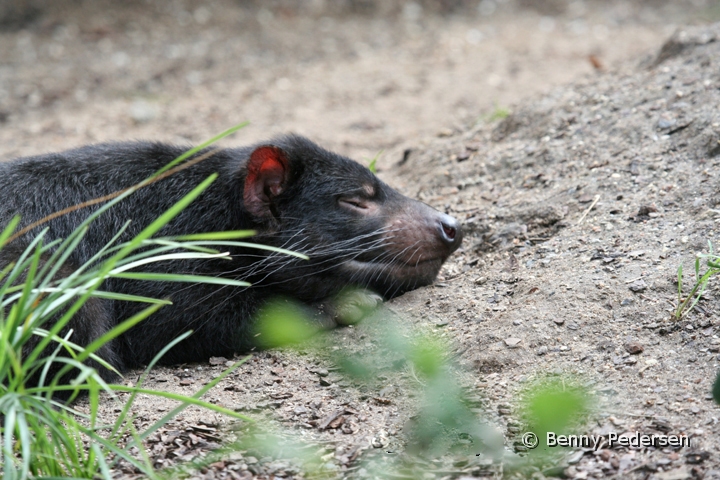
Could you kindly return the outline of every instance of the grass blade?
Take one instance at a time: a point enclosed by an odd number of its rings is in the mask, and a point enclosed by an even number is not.
[[[111,275],[115,278],[149,281],[199,283],[224,285],[240,287],[247,287],[251,285],[247,282],[216,277],[212,277],[192,275],[168,274],[158,273],[128,272]]]

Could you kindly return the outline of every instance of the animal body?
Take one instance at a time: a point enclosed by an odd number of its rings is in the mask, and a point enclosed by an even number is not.
[[[170,340],[191,329],[195,332],[165,355],[163,363],[180,363],[204,360],[211,356],[227,356],[253,348],[253,316],[265,303],[276,297],[288,297],[312,306],[332,297],[347,287],[360,287],[387,299],[432,282],[444,261],[461,244],[461,227],[455,219],[398,193],[361,165],[298,136],[285,136],[256,146],[219,150],[200,162],[137,191],[97,218],[73,253],[66,271],[87,261],[118,232],[127,220],[132,220],[122,239],[130,239],[212,173],[220,175],[195,201],[159,232],[158,236],[252,229],[258,231],[252,241],[304,253],[309,260],[248,248],[230,248],[231,261],[216,259],[170,261],[143,267],[158,272],[188,273],[246,280],[253,286],[246,288],[211,285],[108,279],[102,288],[108,291],[170,299],[171,303],[100,350],[99,354],[120,371],[148,363]],[[22,216],[21,226],[37,221],[54,212],[137,184],[183,153],[187,149],[156,143],[109,143],[0,163],[0,227],[17,214]],[[135,303],[95,298],[70,322],[74,342],[85,345],[143,307]],[[87,207],[55,218],[40,228],[49,228],[47,239],[66,238],[95,207]],[[0,250],[0,264],[12,261],[38,230],[34,230]]]

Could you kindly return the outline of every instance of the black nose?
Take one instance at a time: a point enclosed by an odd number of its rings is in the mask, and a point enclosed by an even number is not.
[[[451,252],[456,250],[462,242],[462,231],[459,222],[454,217],[444,214],[440,216],[439,223],[439,230],[440,236],[444,243],[449,247]]]

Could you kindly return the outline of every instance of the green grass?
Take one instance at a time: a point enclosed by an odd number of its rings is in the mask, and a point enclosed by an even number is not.
[[[91,358],[108,369],[113,368],[95,354],[101,346],[119,336],[170,302],[166,300],[113,293],[100,289],[108,278],[128,278],[140,281],[169,281],[247,286],[243,281],[203,276],[141,273],[132,271],[140,265],[177,259],[230,258],[221,249],[230,246],[257,246],[240,240],[252,235],[251,231],[217,232],[171,237],[154,238],[155,234],[196,198],[215,180],[217,175],[211,175],[130,241],[117,243],[128,223],[91,259],[65,278],[55,278],[94,221],[107,210],[136,191],[193,162],[201,161],[213,152],[188,160],[202,149],[237,130],[242,124],[189,151],[138,185],[79,206],[75,209],[105,202],[65,239],[46,241],[47,230],[40,231],[15,262],[0,271],[0,438],[3,478],[9,480],[44,477],[111,478],[113,469],[121,461],[129,463],[149,479],[166,476],[155,471],[141,443],[188,406],[194,405],[238,419],[250,420],[242,415],[199,398],[242,363],[238,362],[191,396],[147,389],[143,385],[147,372],[170,348],[192,333],[187,332],[167,345],[155,358],[135,386],[107,384],[85,361]],[[147,308],[116,326],[86,347],[73,344],[70,331],[62,338],[61,333],[81,307],[92,297],[147,303]],[[176,400],[179,405],[152,425],[139,432],[133,425],[132,407],[139,393]],[[111,401],[116,391],[131,394],[113,424],[101,424],[98,413],[101,401]],[[41,223],[16,231],[20,219],[16,216],[0,234],[0,248]],[[88,413],[80,413],[71,404],[57,401],[57,394],[64,393],[72,400],[84,391],[88,396]],[[132,448],[137,447],[138,455],[130,454]]]
[[[720,256],[714,252],[712,243],[708,241],[708,247],[709,253],[696,256],[694,264],[695,281],[689,293],[685,297],[683,294],[683,268],[682,263],[678,268],[677,286],[678,288],[678,297],[677,306],[674,313],[675,320],[680,320],[694,308],[700,300],[705,292],[711,278],[715,275],[720,273]],[[712,388],[712,395],[716,403],[720,404],[720,372],[718,374]],[[705,259],[705,271],[701,273],[701,259]]]
[[[377,172],[377,161],[382,153],[384,152],[384,150],[380,150],[373,158],[368,160],[368,169],[374,174],[378,173]]]
[[[710,278],[720,272],[720,256],[714,253],[712,244],[708,241],[709,249],[709,253],[697,256],[694,263],[695,278],[695,282],[687,296],[683,296],[683,268],[682,263],[678,269],[678,304],[674,314],[676,320],[680,320],[685,315],[691,311],[702,297],[708,285]],[[701,273],[701,259],[705,259],[706,270]]]
[[[489,113],[482,118],[489,123],[507,118],[511,113],[511,112],[508,108],[502,107],[495,103],[493,111]]]

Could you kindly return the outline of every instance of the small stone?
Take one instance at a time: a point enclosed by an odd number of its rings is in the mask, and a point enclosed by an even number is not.
[[[563,325],[565,321],[564,319],[560,318],[557,318],[553,319],[554,323],[558,325]]]
[[[658,122],[657,127],[660,129],[668,129],[674,126],[677,122],[677,120],[673,118],[661,118]]]
[[[389,444],[389,439],[387,438],[387,434],[383,431],[381,431],[377,436],[373,437],[371,441],[371,445],[375,448],[383,448]]]
[[[269,394],[270,398],[277,400],[281,400],[288,399],[293,397],[293,393],[289,392],[277,392]]]
[[[522,339],[518,338],[508,338],[504,340],[504,341],[507,347],[512,348],[517,348],[522,341]]]
[[[537,349],[536,354],[539,356],[545,355],[548,351],[548,347],[546,346],[542,346]]]
[[[139,124],[148,122],[156,118],[158,113],[157,108],[153,105],[143,100],[136,100],[130,107],[129,112],[130,116],[135,123]]]
[[[651,212],[652,213],[657,213],[657,207],[653,205],[644,205],[639,208],[637,215],[639,217],[645,216],[649,216]]]
[[[634,299],[630,298],[626,298],[621,301],[621,306],[626,306],[630,305],[634,303]]]
[[[578,463],[581,460],[585,453],[583,450],[578,450],[580,451],[575,452],[567,457],[566,456],[566,461],[569,465],[573,465]]]
[[[228,360],[224,357],[210,357],[209,362],[212,365],[224,365]]]
[[[647,289],[647,285],[644,281],[644,280],[641,279],[636,281],[629,285],[629,289],[634,292],[637,293],[643,292]]]
[[[662,480],[682,480],[691,479],[692,477],[691,473],[684,467],[681,467],[676,469],[667,471],[660,474],[657,476]]]
[[[380,390],[379,395],[381,397],[388,397],[388,396],[393,394],[396,390],[396,389],[395,385],[389,385],[387,386],[386,386]]]
[[[624,345],[625,350],[629,353],[633,355],[636,355],[641,353],[644,351],[644,347],[640,344],[637,342],[629,342]]]
[[[563,475],[567,478],[576,478],[580,472],[573,466],[569,466],[563,471]]]
[[[599,455],[600,457],[603,461],[609,461],[613,454],[610,450],[606,449],[602,449],[604,450],[601,450]]]

